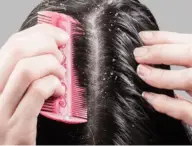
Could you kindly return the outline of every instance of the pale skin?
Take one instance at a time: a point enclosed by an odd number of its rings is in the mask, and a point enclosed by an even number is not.
[[[69,37],[67,33],[60,29],[46,24],[41,24],[17,33],[11,36],[5,44],[0,50],[0,116],[0,145],[16,145],[20,144],[25,145],[32,145],[36,144],[36,134],[37,118],[43,105],[45,100],[54,95],[62,95],[65,93],[65,89],[61,83],[61,79],[64,79],[65,70],[61,63],[63,61],[64,57],[60,51],[59,52],[58,46],[65,45]]]
[[[155,87],[163,89],[179,90],[183,90],[187,92],[192,96],[192,35],[188,34],[183,34],[168,32],[163,32],[159,31],[159,32],[150,31],[148,32],[141,32],[140,36],[145,44],[145,46],[140,48],[136,48],[134,52],[136,60],[139,64],[137,71],[139,76],[148,84]],[[187,124],[192,125],[192,102],[191,102],[180,96],[177,96],[177,98],[172,98],[165,95],[159,95],[154,93],[150,93],[144,92],[143,97],[159,112],[167,115],[182,121]],[[186,69],[180,70],[167,70],[157,69],[150,66],[155,64],[178,65],[186,67]]]

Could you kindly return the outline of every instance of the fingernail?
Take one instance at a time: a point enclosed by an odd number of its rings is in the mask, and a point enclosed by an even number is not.
[[[149,75],[151,72],[152,71],[150,67],[145,65],[139,65],[138,70],[137,71],[139,76],[143,78]]]
[[[143,92],[142,95],[142,97],[145,97],[146,92]]]
[[[136,48],[134,51],[134,56],[136,57],[140,57],[145,55],[146,53],[147,55],[148,49],[144,47],[140,48]]]
[[[60,36],[64,42],[65,42],[69,40],[69,35],[67,33],[64,33],[60,34]]]
[[[61,65],[62,71],[61,69],[62,73],[61,71],[62,75],[61,79],[65,79],[66,77],[66,69],[62,66]]]
[[[145,40],[149,40],[153,38],[153,32],[147,31],[142,31],[144,32],[140,32],[139,34],[141,38]]]
[[[64,39],[62,40],[68,41],[69,40],[69,36],[66,32],[65,34],[63,34],[60,36]]]
[[[63,55],[60,51],[59,55],[59,59],[60,63],[62,63],[64,59],[64,56]]]
[[[147,92],[143,92],[142,95],[142,97],[146,99],[146,100],[150,100],[154,98],[155,98],[155,94]]]
[[[65,87],[63,86],[61,86],[55,91],[54,96],[59,98],[60,97],[65,95],[66,91]]]
[[[62,86],[61,89],[63,95],[64,95],[66,91],[65,86]]]
[[[59,89],[58,94],[60,94],[56,96],[63,96],[65,94],[66,90],[64,86],[61,86]]]

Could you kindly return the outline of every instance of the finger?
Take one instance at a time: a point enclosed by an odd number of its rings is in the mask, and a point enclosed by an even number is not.
[[[31,119],[35,119],[37,118],[46,99],[47,99],[52,96],[57,95],[57,96],[60,95],[61,96],[65,94],[65,89],[62,85],[60,81],[56,76],[51,75],[46,77],[45,77],[35,81],[31,84],[23,98],[19,104],[15,112],[12,117],[12,121],[19,121],[17,122],[23,121],[23,125],[24,124],[28,123]],[[22,120],[21,118],[22,116]]]
[[[166,89],[183,90],[191,90],[192,86],[192,71],[191,69],[177,70],[168,70],[158,69],[145,65],[139,65],[137,71],[138,75],[148,84],[157,88]]]
[[[51,36],[56,42],[58,46],[60,46],[65,45],[69,38],[69,34],[62,29],[49,24],[38,24],[34,26],[22,31],[17,33],[16,36],[17,37],[24,37],[30,34],[34,34],[39,33],[44,34],[48,36]]]
[[[147,64],[158,64],[175,65],[188,66],[192,66],[192,45],[186,44],[176,44],[178,45],[172,44],[174,45],[157,45],[145,47],[137,48],[134,50],[134,54],[136,59],[138,63]]]
[[[18,35],[14,36],[8,40],[6,44],[2,47],[3,53],[4,51],[6,56],[7,52],[12,55],[15,55],[15,58],[18,60],[22,58],[35,56],[47,54],[53,54],[60,62],[62,59],[62,55],[61,51],[59,51],[57,43],[56,45],[56,40],[52,37],[48,35],[38,32],[37,32],[33,34],[27,34],[24,36],[20,36]]]
[[[61,29],[48,24],[39,24],[30,28],[17,33],[11,36],[7,42],[2,48],[1,50],[6,50],[7,53],[8,48],[13,48],[13,53],[17,53],[11,55],[19,55],[25,57],[30,57],[34,55],[36,53],[41,53],[35,55],[40,55],[43,53],[54,53],[55,51],[55,50],[58,51],[58,46],[62,46],[66,44],[69,39],[69,35],[64,31]],[[57,56],[59,52],[57,52],[56,52],[55,55],[57,54]],[[26,49],[30,47],[33,49]],[[24,56],[24,54],[26,55],[28,56]],[[29,52],[32,51],[34,52]],[[34,50],[35,48],[35,52]]]
[[[0,66],[1,70],[0,71],[0,75],[1,77],[4,76],[1,79],[0,86],[0,91],[1,93],[4,87],[10,75],[17,62],[23,58],[31,57],[36,56],[47,54],[52,54],[61,62],[63,61],[63,57],[62,53],[58,50],[57,43],[56,45],[55,39],[47,35],[42,34],[38,32],[38,34],[36,31],[36,33],[32,35],[28,35],[20,37],[16,37],[10,40],[2,49],[4,49],[5,50],[0,53]]]
[[[192,35],[190,34],[182,34],[173,32],[159,31],[143,31],[145,32],[141,32],[140,35],[141,38],[146,45],[164,44],[191,44],[192,40]]]
[[[65,76],[65,70],[59,63],[55,57],[51,55],[43,55],[45,56],[40,56],[36,57],[28,58],[21,60],[16,66],[8,81],[0,99],[0,111],[7,116],[11,116],[14,111],[22,98],[27,89],[33,81],[39,79],[48,75],[54,75],[60,79],[63,79]]]
[[[9,135],[13,137],[17,137],[18,138],[13,140],[17,141],[15,143],[19,142],[23,144],[28,144],[29,142],[33,143],[35,141],[37,124],[37,118],[43,105],[45,100],[50,97],[56,95],[64,95],[65,91],[65,89],[61,84],[60,80],[55,76],[50,75],[50,76],[45,77],[36,81],[32,83],[28,90],[19,104],[15,112],[11,118],[9,120],[9,126],[14,128],[9,131]],[[25,127],[27,128],[22,128]],[[17,130],[20,129],[19,131]]]
[[[186,101],[187,100],[181,100],[172,98],[164,95],[160,95],[152,93],[144,93],[143,95],[145,99],[150,103],[155,110],[161,113],[166,114],[169,116],[179,120],[181,120],[186,123],[192,125],[192,113],[191,115],[192,109],[192,105],[191,103]]]

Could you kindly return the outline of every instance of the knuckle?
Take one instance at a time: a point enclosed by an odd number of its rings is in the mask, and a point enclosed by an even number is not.
[[[19,75],[20,76],[26,80],[28,81],[32,81],[34,76],[33,73],[33,72],[25,59],[24,60],[20,60],[17,64],[15,68],[17,69],[15,69]]]
[[[11,50],[11,53],[13,56],[21,58],[21,56],[24,56],[26,50],[22,48],[24,47],[20,46],[22,45],[22,42],[20,41],[16,41],[14,44],[14,45]]]
[[[18,138],[16,140],[15,138],[15,143],[14,141],[15,145],[29,145],[34,144],[35,138],[34,137],[36,136],[33,136],[33,137],[28,134],[23,135],[25,134],[20,134],[23,136],[14,136]]]
[[[58,47],[56,42],[54,38],[50,35],[47,34],[49,33],[44,33],[48,31],[50,33],[48,34],[55,33],[55,31],[52,27],[51,25],[47,24],[39,24],[36,26],[38,30],[39,31],[35,34],[39,36],[40,39],[41,37],[41,41],[44,42],[45,47],[44,45],[44,47],[48,49],[52,52],[54,52],[57,48],[58,50]]]
[[[45,47],[49,49],[51,53],[52,52],[56,52],[54,51],[58,50],[58,47],[55,41],[52,37],[46,36],[45,37]]]
[[[38,32],[34,34],[35,39],[36,38],[39,38],[41,41],[41,45],[43,46],[40,46],[44,48],[51,53],[56,52],[54,51],[58,50],[58,46],[57,46],[56,42],[53,37],[50,36],[41,32]]]
[[[11,37],[10,37],[7,43],[8,47],[9,46],[11,54],[15,56],[22,56],[26,50],[27,49],[23,49],[22,45],[24,44],[24,39],[20,38],[18,34],[15,34]]]
[[[49,62],[51,62],[51,64],[53,67],[53,68],[57,69],[58,67],[59,65],[60,67],[60,64],[54,55],[50,54],[49,53],[48,58]]]
[[[45,90],[44,89],[44,88],[41,83],[40,80],[36,80],[38,81],[33,82],[31,86],[31,89],[34,94],[35,92],[35,95],[37,95],[41,97],[46,97],[47,94]]]
[[[42,44],[45,45],[45,48],[52,49],[53,50],[57,48],[58,49],[57,45],[54,39],[52,39],[54,38],[41,32],[38,32],[34,34],[34,37],[41,39]]]
[[[32,35],[34,36],[32,37],[41,38],[41,41],[46,41],[50,38],[48,37],[47,36],[47,35],[42,32],[36,32]],[[48,43],[48,42],[47,41],[47,43]]]
[[[60,80],[55,76],[51,76],[52,80],[52,82],[56,87],[60,85],[61,85]]]
[[[31,122],[28,123],[28,127],[22,128],[26,125],[23,125],[23,121],[22,121],[24,118],[21,119],[19,116],[17,118],[13,117],[7,122],[7,125],[5,137],[4,140],[5,138],[5,143],[8,144],[13,143],[11,144],[18,145],[24,145],[33,144],[35,140],[36,136],[36,128],[35,123]],[[1,136],[0,139],[2,138]]]
[[[34,33],[29,36],[32,38],[39,38],[37,39],[41,38],[41,41],[43,41],[45,37],[46,36],[42,33],[38,31],[39,32],[32,32]]]
[[[50,47],[50,49],[51,47],[53,51],[54,49],[54,52],[57,48],[58,50],[58,47],[55,41],[52,37],[47,38],[49,39]]]

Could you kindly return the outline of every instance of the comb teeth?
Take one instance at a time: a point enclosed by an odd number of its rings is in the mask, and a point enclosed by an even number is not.
[[[82,98],[85,92],[85,89],[80,87],[78,83],[79,83],[78,79],[76,74],[75,74],[76,72],[73,66],[71,67],[73,67],[73,71],[71,72],[73,72],[72,81],[74,85],[77,85],[72,87],[74,88],[72,89],[73,93],[73,99],[72,103],[73,101],[72,115],[75,117],[84,118],[82,119],[87,119],[87,114],[86,101],[83,99]]]
[[[49,19],[47,20],[51,20],[51,17],[43,14],[44,13],[38,13],[38,16],[44,18]]]
[[[55,109],[53,107],[53,103],[52,105],[48,104],[46,104],[42,107],[45,108]]]
[[[53,109],[47,108],[42,108],[42,111],[46,112],[50,112],[53,113],[55,111]]]
[[[47,112],[51,112],[55,113],[56,112],[55,105],[56,103],[54,101],[48,100],[50,101],[46,101],[42,108],[42,111]]]
[[[52,22],[52,21],[51,17],[46,16],[42,14],[38,14],[38,23],[46,23],[51,24]]]

